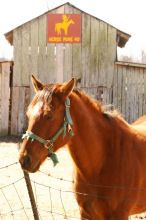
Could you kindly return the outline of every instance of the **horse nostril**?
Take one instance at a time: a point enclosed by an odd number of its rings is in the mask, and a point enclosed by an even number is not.
[[[29,156],[27,155],[26,155],[22,158],[24,159],[20,161],[22,168],[27,169],[30,165],[31,161]]]

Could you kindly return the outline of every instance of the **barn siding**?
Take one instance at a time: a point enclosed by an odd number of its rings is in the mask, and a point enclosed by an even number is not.
[[[146,89],[145,82],[146,84],[146,68],[141,67],[131,66],[122,65],[122,63],[120,64],[115,64],[114,84],[113,91],[113,102],[114,108],[118,109],[122,114],[127,121],[131,123],[139,117],[146,113],[145,105]]]
[[[10,69],[11,63],[7,62],[3,63],[0,63],[0,136],[6,135],[8,134],[9,126],[9,110],[10,92],[10,87],[9,83],[10,79]]]
[[[21,86],[22,87],[15,86],[17,87],[13,87],[12,91],[13,97],[12,95],[12,100],[11,117],[11,125],[10,130],[11,128],[11,134],[14,135],[19,135],[23,132],[25,131],[27,125],[26,114],[27,107],[30,101],[30,89],[29,87]]]
[[[22,48],[22,29],[23,28],[19,27],[16,29],[15,30],[13,34],[14,48],[15,46],[14,53],[14,65],[13,82],[13,86],[17,86],[18,85],[22,86],[21,73],[22,75],[22,51],[23,53]]]
[[[144,96],[143,109],[143,114],[146,114],[146,67],[144,70],[143,68],[144,76]]]

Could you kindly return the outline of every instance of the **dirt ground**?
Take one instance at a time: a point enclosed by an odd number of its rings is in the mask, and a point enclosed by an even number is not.
[[[47,220],[80,219],[79,214],[79,209],[75,199],[74,193],[72,191],[72,162],[70,157],[67,151],[64,149],[57,153],[59,160],[59,164],[54,168],[51,161],[47,160],[41,167],[40,171],[34,174],[30,174],[31,181],[35,198],[39,216],[40,220]],[[15,137],[5,137],[0,139],[0,203],[0,219],[5,220],[25,220],[27,219],[32,220],[34,219],[28,194],[23,172],[18,162],[18,143],[20,139]],[[130,220],[139,219],[141,218],[134,218],[131,217]],[[144,218],[145,214],[143,214],[141,219],[146,219]]]

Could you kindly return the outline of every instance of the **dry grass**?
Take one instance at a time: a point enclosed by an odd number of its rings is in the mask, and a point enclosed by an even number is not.
[[[39,213],[40,219],[45,220],[50,220],[75,219],[79,219],[79,211],[74,195],[71,191],[72,191],[72,162],[70,157],[65,149],[58,152],[59,164],[54,168],[52,165],[52,161],[48,160],[42,165],[41,170],[43,172],[38,172],[30,175]],[[0,144],[0,203],[0,219],[5,220],[27,220],[25,219],[34,220],[25,183],[25,181],[23,177],[23,173],[18,163],[16,164],[18,156],[17,143],[8,142],[10,143],[6,143],[4,139]],[[10,164],[14,164],[12,166],[6,167]],[[131,217],[132,220],[136,219]]]

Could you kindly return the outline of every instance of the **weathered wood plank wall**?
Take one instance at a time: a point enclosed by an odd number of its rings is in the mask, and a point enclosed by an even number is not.
[[[26,114],[27,106],[29,105],[30,99],[30,88],[25,86],[16,86],[14,87],[13,87],[12,91],[13,97],[12,95],[12,100],[11,117],[11,124],[10,131],[12,135],[18,135],[25,131],[27,125]]]
[[[144,67],[139,65],[139,66],[126,65],[119,62],[119,63],[115,64],[114,82],[113,93],[113,102],[114,108],[117,108],[123,115],[126,120],[131,123],[139,117],[145,114],[146,114],[146,66]]]
[[[10,87],[9,83],[10,77],[10,65],[12,65],[8,62],[3,62],[5,63],[0,63],[0,136],[6,135],[8,134],[9,122],[9,109],[10,91]]]

